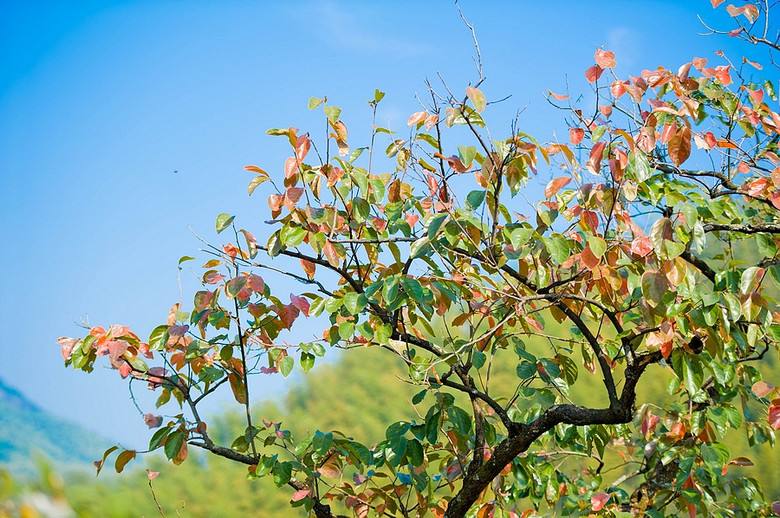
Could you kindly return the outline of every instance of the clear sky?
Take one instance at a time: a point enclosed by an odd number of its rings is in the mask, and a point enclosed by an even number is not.
[[[237,214],[242,225],[264,236],[265,196],[247,198],[245,164],[255,163],[278,175],[288,151],[282,140],[264,135],[266,128],[291,125],[310,130],[315,116],[305,110],[308,96],[325,96],[344,109],[353,145],[369,130],[367,101],[376,87],[386,91],[378,122],[403,130],[407,116],[419,109],[413,94],[424,92],[423,79],[441,72],[454,90],[462,91],[473,72],[471,40],[452,2],[258,2],[236,1],[43,2],[0,1],[0,226],[4,268],[0,313],[0,376],[47,410],[72,419],[131,448],[145,445],[148,435],[116,372],[102,371],[90,376],[63,368],[55,337],[79,333],[74,322],[87,318],[94,324],[126,323],[144,334],[165,318],[169,306],[179,298],[176,262],[181,255],[196,255],[199,243],[188,228],[213,239],[214,216],[223,211]],[[483,89],[490,98],[514,96],[488,112],[488,120],[496,129],[521,107],[521,129],[544,139],[565,131],[559,115],[542,101],[545,89],[564,91],[567,76],[573,92],[587,91],[582,72],[593,63],[593,50],[600,45],[617,53],[619,76],[662,64],[674,68],[695,56],[707,56],[733,42],[703,36],[696,14],[720,22],[707,0],[663,1],[554,1],[491,2],[464,0],[460,4],[478,31],[488,81]],[[258,381],[254,394],[270,398],[283,392],[282,380],[268,376]],[[185,294],[197,288],[196,270],[185,269],[182,277]],[[550,171],[540,171],[540,184],[550,178]]]

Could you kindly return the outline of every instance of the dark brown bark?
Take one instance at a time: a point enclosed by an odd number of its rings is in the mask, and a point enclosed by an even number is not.
[[[484,462],[478,469],[471,471],[465,476],[460,490],[449,503],[445,514],[446,518],[459,518],[465,516],[482,492],[501,471],[508,464],[518,455],[524,452],[542,435],[558,424],[565,423],[574,425],[619,424],[630,422],[633,417],[636,392],[636,386],[647,366],[660,360],[661,356],[660,352],[654,352],[637,357],[636,361],[627,368],[624,388],[617,404],[605,409],[592,409],[569,404],[557,405],[550,408],[530,424],[521,424],[509,432],[509,436],[496,447],[491,458]]]

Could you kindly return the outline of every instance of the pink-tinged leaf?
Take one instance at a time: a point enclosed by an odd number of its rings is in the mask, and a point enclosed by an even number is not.
[[[305,316],[309,317],[310,304],[307,299],[303,297],[290,294],[290,298],[293,305],[301,311]]]
[[[340,256],[336,248],[331,241],[326,241],[323,247],[323,251],[330,265],[338,268],[340,264]]]
[[[272,212],[272,214],[277,215],[281,210],[282,205],[284,201],[284,195],[274,194],[269,196],[268,201],[268,205]]]
[[[545,188],[544,193],[546,198],[550,198],[556,194],[557,192],[571,181],[571,177],[558,177],[550,181]]]
[[[466,88],[466,93],[468,98],[472,103],[474,107],[477,112],[481,112],[485,110],[487,103],[486,98],[483,92],[477,88],[471,86]]]
[[[592,511],[597,512],[603,509],[605,505],[610,499],[610,494],[603,492],[594,494],[591,498]]]
[[[603,69],[612,68],[616,67],[616,61],[614,52],[601,49],[597,49],[595,52],[594,58],[597,65]]]
[[[295,157],[290,157],[285,160],[284,167],[284,176],[285,180],[292,178],[296,174],[298,170],[298,163]]]
[[[776,191],[770,196],[770,200],[773,206],[778,209],[780,210],[780,191]]]
[[[585,132],[583,128],[569,128],[569,140],[572,145],[577,145],[582,142]]]
[[[706,132],[704,136],[705,141],[711,150],[713,148],[717,145],[717,139],[715,138],[713,133],[708,131],[709,132]]]
[[[625,94],[629,85],[628,81],[622,81],[616,80],[611,84],[610,89],[612,95],[616,98],[620,98],[624,94]]]
[[[189,325],[184,324],[182,325],[173,325],[169,327],[168,331],[170,336],[175,337],[181,337],[185,335],[189,329]]]
[[[597,65],[593,65],[586,70],[584,75],[585,75],[586,80],[590,83],[597,81],[603,72],[603,69]]]
[[[295,148],[296,157],[299,162],[303,162],[310,148],[311,144],[309,136],[305,134],[298,137]]]
[[[748,90],[749,95],[754,105],[760,105],[763,101],[764,96],[764,92],[762,89]]]
[[[296,502],[300,501],[309,496],[310,492],[310,489],[306,488],[307,489],[301,489],[294,492],[291,498],[291,502]]]
[[[228,244],[223,245],[223,250],[230,258],[235,259],[239,253],[239,249],[234,245],[232,243],[228,243]]]
[[[146,469],[148,481],[149,479],[150,481],[156,479],[159,475],[160,474],[158,471],[154,471],[147,469]]]
[[[148,428],[152,429],[153,428],[157,428],[161,425],[163,420],[162,416],[156,415],[150,413],[146,413],[143,417],[144,421]]]
[[[250,274],[247,278],[247,287],[253,291],[257,293],[264,293],[265,287],[264,280],[259,275],[255,274]]]
[[[414,113],[408,118],[407,123],[408,126],[416,126],[423,123],[427,117],[427,113],[424,111],[420,111]]]
[[[631,252],[636,255],[643,257],[647,255],[653,251],[652,243],[648,236],[640,236],[633,240],[631,247]]]
[[[586,165],[587,169],[593,173],[598,174],[600,170],[603,152],[606,146],[606,142],[597,142],[593,147],[590,154],[589,159]]]
[[[730,65],[723,65],[715,68],[713,74],[719,82],[720,82],[725,86],[731,85],[732,81],[730,74]]]
[[[660,421],[660,417],[655,415],[651,412],[647,411],[644,416],[641,423],[641,429],[642,435],[646,438],[648,438],[650,433],[652,432]]]
[[[768,421],[771,427],[775,430],[780,429],[780,398],[773,400],[768,409]]]
[[[712,8],[717,8],[726,0],[710,0],[710,2],[712,6]]]
[[[755,5],[751,4],[746,4],[740,7],[737,7],[732,4],[729,4],[726,9],[728,13],[731,17],[736,17],[742,14],[750,23],[754,23],[758,18],[760,13],[758,9]]]
[[[771,506],[772,511],[776,516],[780,516],[780,501],[774,501]]]
[[[129,363],[125,362],[118,368],[120,375],[123,379],[128,377],[132,371],[132,367]]]
[[[63,359],[67,361],[70,357],[75,346],[79,341],[78,339],[66,337],[59,337],[57,340],[61,347],[61,354]]]
[[[550,96],[559,101],[561,101],[569,99],[569,95],[561,94],[552,91],[548,91]]]
[[[751,61],[744,57],[743,58],[743,63],[749,64],[749,65],[757,70],[762,70],[764,66],[757,62]]]
[[[406,215],[405,219],[407,223],[408,223],[410,227],[414,227],[417,222],[419,221],[419,216],[416,214],[410,213]]]
[[[286,190],[285,196],[285,200],[290,202],[294,205],[300,199],[303,193],[304,189],[299,187],[291,187]]]
[[[763,380],[754,383],[750,388],[757,397],[765,397],[772,393],[775,388],[774,385]]]

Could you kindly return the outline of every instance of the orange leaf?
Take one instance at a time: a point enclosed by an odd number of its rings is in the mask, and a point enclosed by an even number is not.
[[[679,166],[689,158],[691,151],[691,134],[689,126],[684,126],[677,130],[669,139],[667,146],[669,155],[675,165]]]
[[[545,197],[549,199],[557,193],[557,192],[571,181],[571,177],[559,177],[550,181],[547,185],[544,191]]]
[[[586,165],[587,169],[588,169],[595,174],[598,174],[600,170],[603,152],[606,146],[605,142],[598,142],[592,147],[589,159]]]
[[[409,126],[415,126],[425,121],[427,116],[427,112],[423,111],[413,113],[408,119],[406,124]]]

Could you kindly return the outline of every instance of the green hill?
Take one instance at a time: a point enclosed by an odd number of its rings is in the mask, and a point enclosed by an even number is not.
[[[57,465],[59,469],[79,466],[86,467],[96,458],[101,446],[107,444],[106,440],[74,424],[50,414],[33,403],[17,390],[9,386],[0,379],[0,465],[17,475],[26,476],[34,474],[37,469],[33,458],[38,454],[43,455]]]

